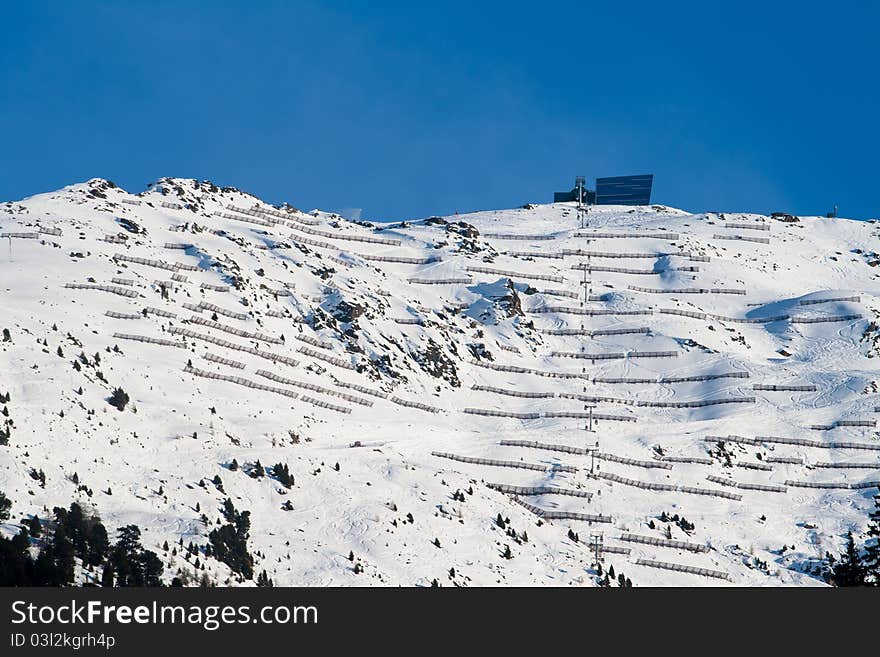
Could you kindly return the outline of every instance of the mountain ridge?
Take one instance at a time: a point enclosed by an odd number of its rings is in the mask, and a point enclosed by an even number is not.
[[[182,539],[204,546],[226,498],[252,513],[251,543],[258,566],[280,584],[572,585],[596,583],[588,535],[601,531],[609,560],[636,584],[817,584],[825,551],[837,552],[847,529],[861,530],[880,475],[876,425],[880,304],[878,225],[872,222],[730,213],[691,214],[665,206],[588,208],[581,229],[574,204],[551,204],[391,223],[351,222],[335,214],[265,203],[244,191],[193,179],[161,178],[136,195],[100,178],[0,206],[0,234],[10,235],[0,262],[0,288],[10,340],[0,343],[10,444],[0,447],[0,483],[18,519],[78,500],[95,507],[109,528],[135,523],[144,528],[144,543],[162,554],[168,576],[193,564],[159,548]],[[203,553],[204,569],[216,583],[250,583]],[[287,464],[295,483],[288,489],[266,468],[230,468],[232,464]],[[106,402],[118,387],[131,397],[123,411]],[[697,570],[677,572],[661,565],[670,563]]]

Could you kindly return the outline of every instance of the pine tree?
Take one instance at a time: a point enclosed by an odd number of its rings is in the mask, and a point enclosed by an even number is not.
[[[852,531],[847,532],[847,540],[844,552],[833,566],[832,569],[834,584],[839,587],[856,586],[864,585],[865,581],[864,567],[861,561],[853,536]]]
[[[866,553],[863,561],[866,575],[869,576],[874,586],[880,586],[880,495],[874,498],[875,506],[874,510],[869,515],[869,522],[867,532],[868,540],[865,544],[865,549]]]
[[[12,503],[0,490],[0,522],[4,522],[9,519]]]
[[[28,519],[25,523],[31,536],[37,538],[41,536],[42,530],[41,524],[39,518],[35,515]]]

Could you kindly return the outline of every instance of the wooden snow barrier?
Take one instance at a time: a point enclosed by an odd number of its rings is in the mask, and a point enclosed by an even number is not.
[[[203,356],[204,359],[209,361],[214,362],[238,369],[243,369],[246,367],[244,363],[216,355],[215,355],[207,351]]]
[[[389,256],[362,254],[355,254],[359,257],[367,261],[372,261],[393,263],[406,264],[413,264],[417,265],[428,264],[443,261],[439,256],[417,257]]]
[[[597,258],[628,259],[650,259],[675,256],[684,257],[690,257],[690,253],[680,251],[672,252],[613,252],[597,251],[578,249],[561,249],[561,256],[571,256]]]
[[[628,288],[630,290],[656,294],[723,294],[746,295],[746,290],[742,289],[729,288],[725,289],[721,288],[673,288],[667,289],[642,287],[640,286],[629,285]],[[705,313],[696,313],[697,315],[701,314],[705,316]],[[679,313],[670,313],[673,314],[681,314]]]
[[[176,272],[172,274],[171,279],[176,282],[180,283],[184,283],[188,282],[188,278],[186,276]]]
[[[251,317],[246,313],[242,313],[226,309],[211,303],[202,301],[197,304],[185,303],[183,304],[184,308],[197,312],[205,311],[209,311],[217,314],[244,321],[249,319]]]
[[[673,241],[679,238],[678,233],[656,232],[621,232],[617,233],[603,232],[578,232],[574,233],[575,237],[595,239],[628,238],[667,239]]]
[[[126,255],[117,253],[112,256],[113,260],[117,261],[134,263],[174,272],[178,271],[178,265],[167,263],[163,261]]]
[[[576,307],[556,306],[546,306],[546,305],[527,310],[527,312],[535,314],[550,313],[569,314],[591,316],[621,316],[650,315],[654,314],[652,310],[628,310],[602,309],[588,309]]]
[[[565,445],[545,443],[541,443],[536,441],[516,440],[501,440],[499,444],[502,446],[510,446],[532,448],[575,454],[586,455],[594,453],[597,459],[620,463],[637,467],[652,469],[652,468],[669,470],[673,467],[670,464],[659,461],[639,460],[602,452],[589,448],[573,447]]]
[[[333,404],[307,395],[303,395],[299,398],[303,401],[319,407],[341,413],[348,414],[352,412],[351,408],[340,405]]]
[[[513,497],[514,501],[535,515],[546,520],[576,520],[588,522],[610,523],[614,520],[611,517],[600,514],[590,514],[575,512],[547,510],[527,502],[517,497]]]
[[[481,237],[489,239],[525,241],[545,241],[557,239],[556,235],[533,235],[494,233],[483,233]]]
[[[468,284],[473,282],[472,278],[455,277],[445,278],[419,278],[413,277],[406,280],[412,284],[437,285]]]
[[[409,317],[407,318],[393,318],[393,321],[398,324],[405,325],[422,325],[424,321],[420,318],[416,317]]]
[[[753,490],[765,492],[771,492],[786,493],[788,489],[784,486],[770,485],[739,482],[729,479],[713,475],[709,475],[705,478],[711,482],[735,488],[746,490]]]
[[[643,558],[639,558],[635,563],[639,565],[655,568],[691,574],[718,579],[731,580],[730,574],[724,572],[698,567],[688,565],[657,561]]]
[[[371,407],[374,402],[359,397],[331,389],[309,382],[294,380],[261,369],[256,371],[255,374],[282,384],[305,389],[324,394],[340,398],[361,405]]]
[[[290,290],[285,288],[281,289],[277,289],[271,288],[265,285],[261,284],[260,289],[264,290],[268,293],[274,296],[279,297],[289,297],[294,295]]]
[[[145,307],[143,311],[145,315],[153,314],[161,317],[170,318],[175,318],[177,317],[176,313],[172,312],[162,309],[151,307]]]
[[[186,344],[181,342],[147,336],[121,333],[114,333],[113,338],[122,339],[173,347],[186,348]]]
[[[114,235],[106,234],[102,240],[109,243],[118,244],[126,244],[128,239],[125,235]]]
[[[735,464],[736,467],[740,467],[746,469],[758,470],[763,471],[772,471],[772,466],[768,464],[760,462],[738,461]]]
[[[538,293],[551,296],[558,296],[571,298],[576,299],[580,298],[579,292],[567,290],[561,289],[540,289]]]
[[[166,201],[159,201],[159,205],[164,208],[175,209],[182,209],[183,206],[179,203]]]
[[[432,413],[439,413],[441,409],[417,402],[405,400],[395,396],[390,397],[391,402],[401,406],[413,408]]]
[[[353,390],[387,400],[389,394],[383,391],[370,388],[359,384],[342,381],[334,378],[334,384],[340,387]]]
[[[139,295],[136,291],[110,285],[92,284],[66,283],[64,287],[72,289],[87,289],[104,291],[126,297],[135,298],[139,296]]]
[[[753,237],[742,235],[727,235],[715,234],[712,239],[743,241],[765,244],[770,244],[770,238]]]
[[[767,456],[763,459],[767,462],[773,464],[789,464],[802,465],[804,462],[802,458],[798,457]]]
[[[187,364],[183,371],[203,378],[219,380],[235,383],[249,388],[271,392],[283,395],[293,399],[300,398],[299,394],[293,391],[258,383],[241,377],[206,371],[199,369]]]
[[[339,250],[339,245],[313,239],[297,235],[291,235],[291,240],[296,244],[303,244],[311,246],[333,250]]]
[[[580,379],[588,380],[595,383],[632,384],[663,384],[687,382],[696,382],[730,378],[749,378],[749,373],[736,371],[713,374],[697,375],[682,377],[631,378],[619,377],[594,377],[590,374],[539,370],[532,368],[486,362],[475,359],[470,359],[469,364],[497,371],[532,374],[549,378]]]
[[[105,316],[117,319],[121,319],[132,320],[141,319],[145,316],[141,313],[125,313],[114,311],[108,310],[105,312]]]
[[[543,398],[553,398],[557,397],[557,393],[551,392],[536,392],[520,391],[476,384],[471,385],[471,390],[488,392],[522,398],[532,399]]]
[[[756,397],[729,397],[725,398],[693,401],[667,402],[658,402],[638,400],[634,404],[639,407],[666,408],[698,408],[716,405],[736,403],[756,403]]]
[[[749,378],[749,372],[732,371],[714,374],[698,375],[679,377],[638,378],[610,377],[593,377],[591,380],[595,383],[634,384],[643,384],[654,383],[661,384],[705,381],[729,378]]]
[[[273,227],[276,222],[267,220],[256,216],[241,216],[227,212],[215,211],[213,214],[222,218],[235,220],[247,223],[250,223],[268,227]],[[236,212],[243,212],[237,209]]]
[[[477,415],[491,417],[504,417],[523,420],[561,418],[584,419],[591,418],[595,420],[619,421],[628,422],[637,422],[637,417],[597,413],[590,413],[582,411],[553,411],[531,412],[522,412],[500,411],[492,409],[468,408],[463,408],[462,412],[466,414]]]
[[[29,239],[39,239],[39,232],[5,232],[0,234],[0,238],[6,238]]]
[[[631,334],[646,334],[650,332],[650,327],[632,327],[630,328],[608,329],[599,329],[595,330],[585,329],[539,329],[539,332],[549,335],[566,336],[587,336],[592,337]]]
[[[737,318],[721,315],[700,312],[686,311],[675,309],[658,309],[659,314],[666,314],[690,317],[700,319],[715,319],[720,321],[736,323],[748,323],[755,324],[789,320],[793,323],[819,323],[828,322],[849,321],[863,318],[859,314],[819,317],[793,316],[787,314],[756,318]]]
[[[188,318],[189,322],[222,331],[240,337],[267,342],[273,344],[283,344],[282,339],[257,332],[252,332],[239,329],[217,322],[193,315]]]
[[[506,276],[510,278],[516,278],[551,281],[560,283],[564,282],[564,278],[560,276],[518,272],[507,270],[478,266],[468,266],[464,269],[469,272],[482,273],[493,275]]]
[[[601,553],[607,553],[627,555],[631,555],[631,549],[627,547],[608,545],[603,542],[601,549]],[[592,549],[590,550],[595,550],[597,543],[591,542],[587,545]]]
[[[849,482],[809,482],[786,480],[784,484],[794,487],[820,489],[843,489],[858,490],[870,488],[880,488],[880,480],[851,483]]]
[[[579,263],[571,266],[572,270],[595,272],[608,272],[637,275],[658,275],[664,273],[665,270],[652,270],[625,268],[597,265],[589,265],[585,263]]]
[[[296,211],[289,212],[284,210],[280,210],[274,207],[263,207],[255,206],[254,211],[266,215],[272,216],[281,219],[293,219],[311,225],[315,225],[319,223],[318,220],[306,217]]]
[[[556,444],[541,443],[536,441],[519,440],[513,439],[514,440],[502,439],[499,444],[502,446],[508,446],[532,448],[543,449],[550,451],[555,451],[572,454],[583,455],[588,455],[596,451],[594,449]]]
[[[680,549],[695,552],[709,552],[709,547],[703,544],[694,543],[686,541],[667,539],[629,533],[623,533],[617,538],[622,541],[676,549]]]
[[[752,389],[758,391],[786,391],[809,392],[817,391],[817,386],[809,384],[809,385],[770,384],[753,384]]]
[[[178,250],[186,250],[194,247],[194,245],[189,243],[165,243],[164,246],[165,249]]]
[[[590,500],[593,496],[593,492],[571,489],[547,486],[535,486],[535,487],[511,485],[496,483],[487,483],[486,486],[491,489],[507,494],[519,496],[559,495],[583,498]]]
[[[715,462],[710,458],[698,457],[674,456],[661,456],[659,460],[670,463],[692,464],[707,465],[711,465]]]
[[[228,285],[220,285],[205,283],[201,283],[199,288],[206,289],[221,292],[228,292],[230,289]]]
[[[707,496],[719,497],[736,501],[741,501],[742,496],[737,494],[721,490],[700,488],[673,484],[651,483],[624,477],[611,473],[599,471],[593,475],[598,478],[607,480],[612,482],[647,490],[674,492],[686,493]]]
[[[818,299],[800,300],[798,305],[812,305],[831,302],[860,302],[860,296],[850,296],[848,297],[837,297]]]
[[[62,230],[56,226],[48,227],[38,226],[38,233],[41,234],[56,236],[62,236]]]
[[[870,451],[880,451],[880,443],[861,443],[842,441],[827,442],[814,440],[769,436],[758,436],[751,438],[736,435],[720,436],[707,435],[703,440],[707,442],[729,442],[759,446],[766,443],[795,445],[800,446],[830,449],[850,449]]]
[[[593,360],[632,359],[639,358],[657,358],[676,357],[679,355],[677,351],[640,351],[597,353],[571,352],[560,352],[554,351],[549,354],[550,357],[570,358],[574,359]]]
[[[792,316],[790,319],[792,323],[803,323],[807,324],[828,322],[849,321],[861,319],[863,315],[857,314],[851,314],[847,315],[842,315],[819,317],[814,317]]]
[[[226,348],[252,354],[274,362],[279,362],[294,367],[298,365],[299,361],[289,357],[258,349],[248,346],[235,343],[208,335],[198,333],[189,329],[172,326],[168,328],[168,332],[172,334],[177,334],[211,343]]]
[[[811,465],[815,468],[836,469],[863,469],[880,470],[880,463],[842,462],[837,462],[833,463],[827,462],[817,462]]]
[[[333,343],[323,341],[317,338],[313,337],[309,335],[297,333],[294,337],[299,340],[320,348],[327,349],[333,349]]]
[[[353,371],[357,369],[356,365],[346,360],[325,354],[305,346],[301,346],[298,350],[298,352],[329,363],[339,367]]]
[[[113,283],[118,285],[135,286],[135,281],[131,279],[117,277],[111,279],[112,284]]]
[[[536,258],[559,259],[563,259],[565,255],[561,252],[543,252],[521,251],[503,251],[502,255],[519,258]]]
[[[432,451],[431,455],[436,457],[449,459],[455,461],[472,464],[523,469],[545,472],[565,472],[572,473],[577,472],[577,467],[559,464],[537,464],[518,461],[507,461],[464,456],[442,452]]]
[[[724,226],[726,228],[739,229],[746,229],[764,231],[770,231],[770,227],[768,224],[756,223],[725,223]]]
[[[121,199],[122,204],[123,203],[133,205],[140,205],[142,204],[142,200],[138,199],[134,199],[125,198]]]
[[[689,317],[699,319],[707,319],[709,314],[702,312],[690,311],[686,311],[677,309],[659,309],[659,314],[667,314],[672,315]]]
[[[876,421],[872,420],[838,420],[833,423],[826,425],[811,425],[810,430],[818,430],[822,431],[831,430],[838,427],[876,427]]]
[[[361,235],[343,234],[335,233],[305,226],[294,226],[293,228],[298,231],[326,238],[366,243],[370,243],[394,246],[400,246],[402,242],[400,240]]]

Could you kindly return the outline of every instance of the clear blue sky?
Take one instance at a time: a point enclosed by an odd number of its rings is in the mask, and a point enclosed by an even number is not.
[[[822,215],[836,202],[842,215],[860,218],[880,216],[880,90],[880,4],[876,2],[664,2],[633,0],[622,2],[386,2],[186,2],[48,2],[33,0],[0,4],[0,200],[11,200],[93,177],[106,177],[135,192],[160,176],[197,177],[240,187],[273,202],[287,200],[304,209],[362,207],[366,218],[393,219],[551,201],[553,190],[570,188],[574,177],[655,172],[654,201],[693,210],[789,211]]]

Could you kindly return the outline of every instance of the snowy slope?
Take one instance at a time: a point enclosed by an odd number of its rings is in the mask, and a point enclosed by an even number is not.
[[[159,549],[164,541],[204,544],[225,497],[252,513],[251,548],[261,569],[281,585],[473,585],[593,585],[591,536],[601,535],[605,562],[637,585],[815,585],[812,569],[827,550],[838,551],[846,530],[862,531],[880,476],[880,442],[875,424],[880,408],[880,229],[878,223],[818,218],[787,221],[752,214],[694,215],[664,207],[591,207],[581,230],[573,204],[556,204],[374,226],[350,222],[331,214],[274,207],[240,191],[191,180],[163,179],[136,195],[98,179],[0,207],[0,328],[9,328],[10,341],[0,342],[0,394],[8,392],[9,445],[0,448],[0,488],[15,504],[5,533],[14,533],[18,519],[78,500],[93,506],[110,529],[134,522],[142,528],[144,545],[161,553],[169,577],[190,564]],[[296,483],[289,491],[271,476],[248,477],[247,463],[287,463]],[[208,559],[208,571],[219,584],[233,582],[225,565]],[[121,413],[106,401],[116,387],[132,399]],[[706,570],[686,573],[657,567],[658,561]],[[664,511],[695,525],[659,520]],[[30,475],[31,469],[45,472],[45,488]],[[554,519],[548,511],[589,515]],[[354,573],[350,551],[365,571]]]

